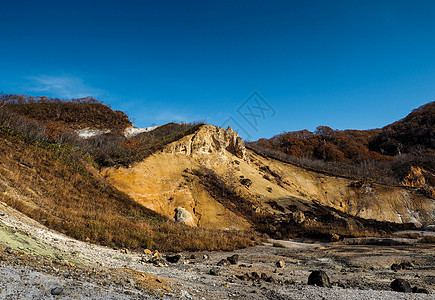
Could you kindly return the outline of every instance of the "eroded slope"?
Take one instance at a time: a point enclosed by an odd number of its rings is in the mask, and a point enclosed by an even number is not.
[[[293,215],[297,212],[302,212],[306,218],[300,222],[317,226],[316,214],[327,211],[325,218],[345,219],[347,215],[361,218],[398,223],[414,223],[418,225],[434,222],[435,201],[409,189],[355,181],[314,172],[286,163],[261,156],[245,148],[242,141],[232,129],[225,130],[207,124],[196,132],[170,144],[161,151],[128,168],[122,167],[104,169],[105,177],[119,189],[125,192],[141,204],[170,218],[174,217],[175,208],[183,205],[194,217],[194,225],[217,228],[246,228],[252,225],[259,216],[276,217]],[[359,221],[346,220],[344,226],[353,227],[349,223],[356,222],[353,230],[359,230]]]

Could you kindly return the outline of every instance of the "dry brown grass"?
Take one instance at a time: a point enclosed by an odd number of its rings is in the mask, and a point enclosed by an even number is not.
[[[137,249],[149,248],[164,251],[199,250],[229,250],[253,245],[255,241],[255,234],[235,231],[216,231],[192,228],[169,221],[164,217],[138,204],[128,196],[110,185],[93,170],[95,164],[89,155],[69,145],[48,143],[30,138],[11,129],[1,126],[0,132],[0,197],[11,206],[49,227],[81,240],[87,240],[104,245]],[[10,193],[12,189],[17,193]]]

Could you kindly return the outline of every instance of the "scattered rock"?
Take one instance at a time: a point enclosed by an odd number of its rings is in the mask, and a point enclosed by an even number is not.
[[[228,260],[230,264],[234,265],[238,264],[239,259],[239,255],[237,254],[235,254],[229,257],[227,257],[227,261]]]
[[[286,248],[286,246],[281,243],[277,242],[274,242],[272,246],[274,247],[281,248]]]
[[[221,268],[214,267],[210,269],[209,274],[212,275],[217,276],[219,275],[221,270],[219,269]]]
[[[249,188],[251,186],[252,182],[252,180],[247,178],[242,178],[244,179],[240,179],[240,183],[246,187]]]
[[[286,263],[282,260],[280,260],[276,262],[276,266],[279,268],[284,268],[285,264]]]
[[[314,270],[309,276],[308,281],[308,285],[316,285],[322,287],[331,287],[330,281],[329,278],[326,273],[322,270]]]
[[[406,262],[402,262],[400,265],[401,269],[404,270],[411,270],[414,266],[411,262],[407,261]]]
[[[412,289],[412,293],[420,293],[429,294],[429,291],[427,289],[416,287],[418,286],[414,286]]]
[[[63,293],[63,288],[61,287],[56,287],[52,289],[51,289],[50,293],[53,295],[59,295]]]
[[[193,254],[191,254],[190,257],[190,259],[196,259],[196,256]]]
[[[220,260],[217,264],[217,266],[226,266],[230,265],[230,263],[227,259],[224,259]]]
[[[181,259],[181,255],[177,254],[173,255],[166,255],[166,257],[165,257],[168,262],[171,263],[176,263]]]
[[[391,265],[391,269],[394,271],[405,270],[410,270],[415,266],[412,263],[407,261],[408,262],[403,262],[399,264],[395,263]]]
[[[205,260],[206,260],[210,259],[209,255],[205,254],[203,256],[204,261]]]
[[[335,242],[339,241],[340,237],[338,234],[332,233],[330,237],[330,242]]]
[[[261,278],[259,274],[258,273],[254,271],[253,273],[252,271],[250,278],[253,280],[259,280]]]
[[[152,251],[148,249],[145,249],[144,252],[144,254],[151,255],[152,253]]]
[[[347,288],[351,288],[351,286],[347,283],[345,283],[340,281],[336,283],[336,286],[346,289]]]
[[[275,283],[276,281],[272,276],[268,276],[266,273],[262,273],[260,277],[263,280],[270,283]]]
[[[182,223],[191,226],[195,226],[194,220],[191,213],[183,207],[180,206],[175,209],[175,214],[174,218],[176,222]]]
[[[124,253],[126,254],[130,254],[130,251],[128,249],[124,249]]]
[[[158,267],[167,267],[167,265],[165,261],[161,259],[159,259],[155,261],[154,260],[153,264]]]
[[[293,221],[297,224],[300,224],[304,222],[306,218],[305,217],[304,213],[302,211],[299,211],[291,213],[291,217]]]
[[[5,213],[2,211],[0,211],[0,216],[5,216]]]
[[[152,257],[146,262],[154,264],[155,266],[162,267],[166,267],[167,265],[166,261],[163,259],[162,258],[160,254],[159,254],[157,250]]]
[[[243,281],[246,281],[250,279],[249,275],[248,274],[245,274],[241,275],[236,275],[237,278]]]
[[[391,284],[391,288],[395,291],[399,292],[403,292],[408,293],[412,292],[412,290],[410,284],[407,280],[401,279],[395,279]]]

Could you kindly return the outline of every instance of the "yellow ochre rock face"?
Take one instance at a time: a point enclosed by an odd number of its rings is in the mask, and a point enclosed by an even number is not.
[[[246,150],[242,140],[231,128],[227,130],[209,125],[204,125],[196,132],[166,146],[162,152],[155,154],[128,168],[121,167],[115,168],[108,168],[103,171],[112,184],[129,195],[139,203],[174,220],[176,207],[182,207],[192,215],[193,220],[186,223],[192,226],[202,226],[219,229],[226,228],[246,229],[251,227],[249,222],[233,213],[215,200],[190,172],[203,166],[207,166],[214,169],[226,169],[227,163],[235,159],[246,160]]]

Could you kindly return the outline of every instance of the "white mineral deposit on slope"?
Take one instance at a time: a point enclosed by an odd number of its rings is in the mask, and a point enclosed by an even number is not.
[[[127,128],[126,128],[124,132],[124,136],[128,138],[132,137],[144,132],[149,132],[161,126],[153,126],[141,128],[137,128],[137,127],[132,126]]]
[[[80,137],[86,139],[111,132],[111,130],[109,129],[98,129],[87,128],[83,129],[80,129],[75,131],[79,136]],[[141,128],[137,128],[137,127],[132,126],[127,128],[124,131],[124,135],[126,138],[130,138],[144,132],[148,132],[153,130],[159,127],[160,126],[153,126]]]
[[[76,132],[79,136],[80,137],[86,139],[103,134],[112,132],[108,129],[104,130],[96,129],[84,128],[86,129],[82,129],[76,130]]]

